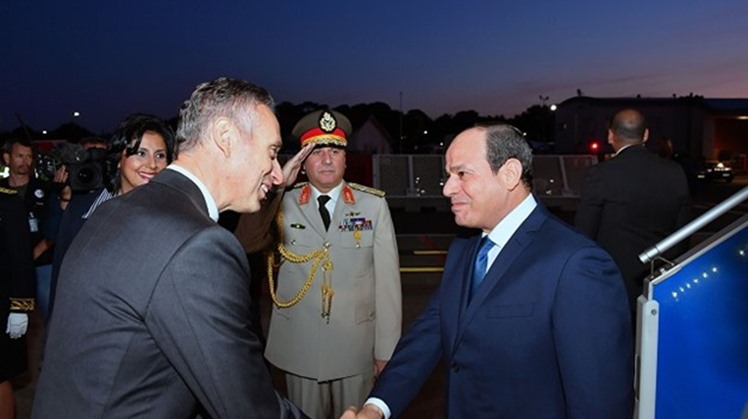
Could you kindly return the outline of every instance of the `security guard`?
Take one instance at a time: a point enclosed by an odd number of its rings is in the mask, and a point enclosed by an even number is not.
[[[27,215],[22,201],[15,190],[0,187],[0,321],[3,328],[0,332],[0,416],[3,416],[3,409],[14,409],[14,397],[10,379],[23,373],[27,367],[27,349],[24,337],[28,327],[28,312],[34,309],[34,274],[32,258],[30,233],[27,224]]]
[[[63,183],[58,183],[37,178],[35,174],[35,152],[31,142],[19,139],[13,139],[6,142],[3,149],[3,159],[9,170],[9,176],[0,180],[0,187],[16,191],[23,202],[26,210],[27,218],[26,224],[31,234],[31,241],[33,261],[35,268],[35,286],[38,306],[45,321],[48,307],[52,266],[53,247],[57,232],[57,223],[61,214],[60,201],[53,199],[63,187]],[[56,177],[67,172],[57,170]]]
[[[401,333],[401,292],[398,251],[390,213],[382,191],[344,181],[347,140],[351,133],[351,124],[345,116],[333,110],[320,110],[307,115],[298,122],[291,132],[303,145],[314,144],[314,148],[302,165],[310,182],[298,184],[284,195],[276,219],[279,231],[279,268],[276,291],[273,271],[269,271],[271,292],[274,302],[265,355],[268,361],[285,372],[289,398],[313,419],[338,418],[348,406],[362,404],[373,384],[373,380],[390,358]]]

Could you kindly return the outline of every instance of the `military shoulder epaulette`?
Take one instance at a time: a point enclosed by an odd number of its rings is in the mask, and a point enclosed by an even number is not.
[[[355,183],[348,183],[349,186],[353,189],[371,194],[372,194],[379,197],[384,197],[386,193],[384,191],[374,188],[362,185]]]
[[[293,184],[293,189],[296,189],[301,188],[307,185],[309,183],[307,182],[300,182],[294,185]]]
[[[17,194],[17,191],[13,189],[11,189],[0,187],[0,193],[11,195]]]

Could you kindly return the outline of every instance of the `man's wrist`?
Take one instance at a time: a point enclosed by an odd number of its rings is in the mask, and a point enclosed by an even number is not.
[[[376,417],[385,419],[389,419],[391,415],[389,408],[386,403],[382,400],[374,397],[370,397],[370,398],[366,400],[361,410],[366,410],[371,412],[376,413]]]

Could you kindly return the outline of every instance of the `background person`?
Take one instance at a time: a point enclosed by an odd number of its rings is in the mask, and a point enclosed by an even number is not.
[[[620,273],[608,255],[590,240],[550,214],[531,193],[532,177],[532,152],[524,137],[508,124],[471,128],[459,134],[446,151],[447,180],[443,189],[459,226],[481,229],[481,234],[455,238],[450,246],[441,283],[425,309],[401,341],[387,366],[378,379],[359,417],[399,417],[441,360],[446,368],[446,416],[450,418],[631,418],[633,413],[633,349],[630,319]],[[343,418],[353,418],[355,409],[350,409]]]
[[[304,161],[315,145],[311,143],[305,146],[283,165],[283,181],[272,190],[269,199],[262,203],[266,208],[259,213],[253,214],[240,214],[232,212],[223,212],[218,223],[232,231],[246,253],[253,280],[251,281],[252,311],[253,318],[257,319],[253,324],[253,331],[260,338],[264,352],[266,340],[260,320],[261,316],[261,297],[268,281],[266,262],[267,258],[266,251],[272,247],[274,239],[271,230],[276,212],[280,204],[280,199],[284,189],[293,184]]]
[[[31,235],[32,253],[35,270],[35,284],[37,305],[43,317],[47,318],[48,305],[50,289],[54,240],[57,233],[56,224],[48,222],[51,210],[50,204],[54,202],[53,195],[58,194],[65,179],[64,170],[56,170],[54,182],[37,178],[35,171],[35,152],[31,143],[20,139],[15,139],[6,142],[3,151],[3,156],[5,163],[9,168],[9,176],[0,180],[0,187],[15,190],[23,201],[27,214],[27,225]]]
[[[650,267],[640,262],[637,256],[687,223],[690,218],[690,201],[688,183],[681,167],[670,159],[664,159],[646,149],[645,144],[649,136],[644,116],[637,110],[627,109],[619,112],[613,117],[608,134],[608,141],[616,152],[613,158],[590,167],[586,173],[575,217],[575,226],[595,241],[611,255],[620,269],[624,279],[632,315],[636,313],[636,300],[642,292],[643,280],[650,271]],[[672,257],[673,251],[665,255]]]
[[[28,215],[20,198],[15,190],[0,187],[0,324],[4,328],[0,333],[0,419],[11,419],[15,417],[15,398],[10,380],[26,371],[27,367],[27,348],[25,336],[29,324],[28,313],[34,309],[34,273],[31,248],[31,240],[27,222]]]
[[[383,192],[344,181],[347,139],[351,132],[351,124],[345,116],[332,110],[322,110],[305,115],[291,131],[304,147],[314,147],[302,165],[310,182],[298,184],[283,196],[279,217],[281,259],[265,354],[268,361],[284,371],[289,398],[311,417],[319,419],[337,417],[351,404],[361,404],[373,384],[373,380],[389,359],[400,335],[402,316],[398,250],[390,213]],[[327,203],[319,203],[322,196],[327,196]]]
[[[106,146],[106,160],[102,162],[102,171],[110,172],[105,175],[106,187],[80,193],[71,193],[70,198],[62,217],[57,235],[53,258],[51,287],[50,314],[53,309],[60,267],[69,246],[85,222],[103,202],[126,193],[136,187],[144,184],[166,167],[173,160],[175,145],[174,133],[165,122],[154,116],[145,114],[134,114],[125,118],[120,124],[110,138]]]
[[[294,405],[276,394],[263,361],[259,339],[251,331],[249,271],[243,250],[231,233],[216,223],[220,211],[255,212],[271,187],[282,182],[282,174],[276,158],[281,145],[279,126],[272,109],[273,103],[268,91],[242,80],[222,78],[198,85],[181,110],[177,138],[177,156],[172,164],[146,184],[99,206],[71,244],[61,268],[54,315],[51,319],[44,367],[39,378],[31,418],[85,418],[104,417],[193,418],[198,414],[213,418],[244,418],[305,417]]]

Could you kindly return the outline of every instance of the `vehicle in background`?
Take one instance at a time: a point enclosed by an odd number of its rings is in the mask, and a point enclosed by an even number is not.
[[[706,161],[703,168],[697,171],[696,175],[697,179],[705,181],[722,181],[729,183],[733,181],[734,175],[732,168],[719,161]]]

